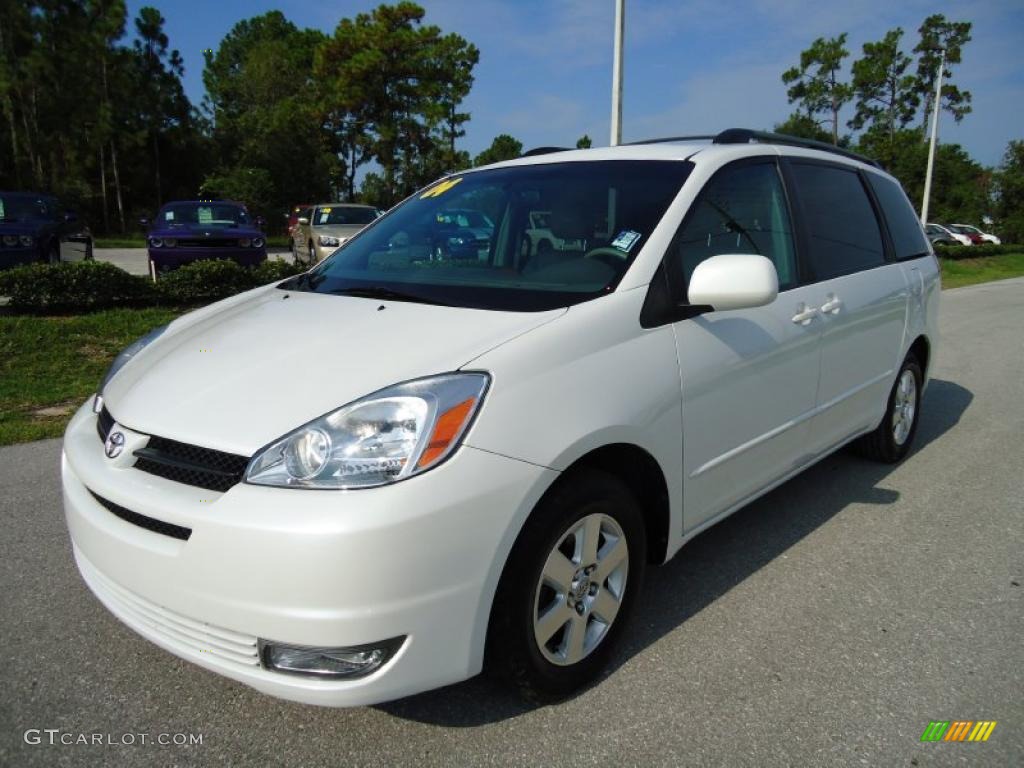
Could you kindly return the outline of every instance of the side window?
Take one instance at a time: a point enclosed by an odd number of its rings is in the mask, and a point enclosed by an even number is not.
[[[794,163],[792,168],[810,239],[809,255],[815,279],[823,280],[882,265],[885,261],[882,237],[877,218],[858,174],[854,171],[837,167],[812,164]]]
[[[711,256],[725,254],[757,254],[765,256],[774,263],[778,274],[780,290],[793,287],[798,282],[790,217],[782,184],[775,163],[759,163],[727,167],[715,174],[700,193],[670,247],[670,270],[681,276],[686,286],[697,265]]]
[[[899,184],[878,174],[868,173],[869,182],[880,204],[895,250],[895,255],[898,260],[907,259],[923,256],[929,253],[928,241],[922,232],[920,221]]]

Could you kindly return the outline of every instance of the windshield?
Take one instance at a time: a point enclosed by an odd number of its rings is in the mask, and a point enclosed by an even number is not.
[[[362,226],[370,223],[376,219],[381,213],[375,209],[367,207],[333,206],[324,206],[317,208],[313,218],[313,224],[317,226],[330,225],[345,225]]]
[[[691,163],[676,161],[592,161],[518,166],[454,175],[413,196],[344,245],[314,269],[279,286],[286,289],[369,296],[486,309],[537,311],[573,305],[612,291],[646,241],[692,169]],[[537,229],[530,214],[540,210],[548,213],[548,229]]]
[[[0,220],[7,221],[45,220],[51,218],[51,207],[44,198],[32,195],[18,194],[1,194],[0,199]]]
[[[249,220],[247,212],[240,205],[228,203],[189,203],[173,203],[163,207],[158,215],[158,224],[162,226],[181,226],[196,225],[212,227],[235,227],[248,224]]]

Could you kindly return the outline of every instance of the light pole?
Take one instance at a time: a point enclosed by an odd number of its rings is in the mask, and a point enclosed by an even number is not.
[[[942,49],[937,77],[937,81],[930,140],[921,214],[922,223],[927,225],[932,180],[937,138],[939,116],[941,109],[941,93],[944,64],[945,49]]]
[[[625,0],[616,0],[614,51],[612,89],[612,105],[610,146],[616,146],[621,143],[622,99],[623,46],[624,24],[624,6]]]

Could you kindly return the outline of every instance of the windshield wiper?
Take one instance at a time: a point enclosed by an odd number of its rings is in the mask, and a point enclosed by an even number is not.
[[[443,306],[450,306],[443,301],[395,290],[385,286],[367,286],[359,287],[338,288],[327,292],[332,294],[377,299],[411,302]]]

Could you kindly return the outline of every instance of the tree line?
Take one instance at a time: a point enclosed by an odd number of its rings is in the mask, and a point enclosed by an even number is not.
[[[204,51],[203,80],[207,92],[202,104],[192,104],[183,89],[184,61],[164,31],[166,20],[156,8],[144,7],[130,20],[123,0],[0,0],[0,188],[49,190],[84,210],[97,231],[130,231],[136,218],[170,199],[213,196],[240,199],[273,222],[291,205],[341,196],[387,206],[448,171],[472,164],[467,153],[456,148],[470,115],[461,107],[471,88],[479,51],[472,43],[424,22],[425,10],[411,2],[400,2],[341,20],[332,34],[297,27],[276,10],[237,23],[215,50]],[[371,163],[374,168],[357,191],[356,178]]]
[[[943,70],[940,109],[959,123],[972,112],[972,94],[955,83],[955,67],[961,63],[965,46],[971,41],[971,22],[948,20],[942,13],[928,16],[918,28],[916,41],[910,51],[902,27],[887,31],[881,39],[863,44],[861,55],[849,64],[848,34],[817,38],[800,54],[798,63],[780,75],[794,112],[773,130],[851,148],[876,159],[900,180],[915,205],[920,205],[924,188],[930,128],[940,64]],[[978,164],[958,143],[940,143],[936,154],[931,203],[931,220],[981,224],[986,216],[994,219],[1006,240],[1024,242],[1024,202],[1019,191],[1024,173],[1024,147],[1020,141],[1012,141],[998,170]],[[840,114],[852,110],[853,115],[843,123]]]

